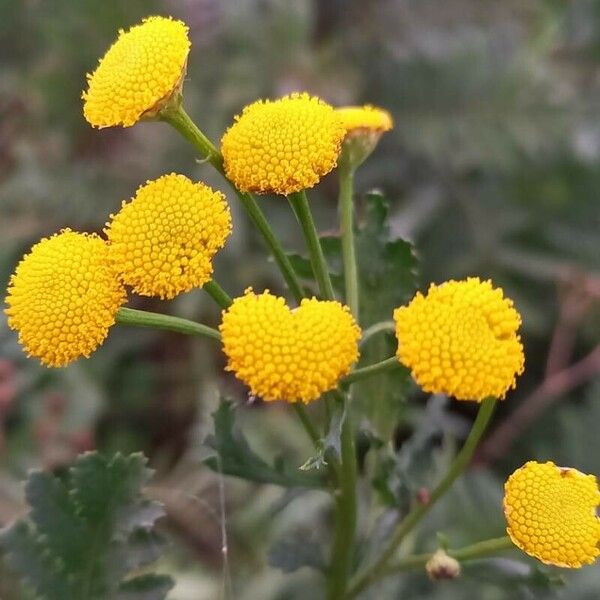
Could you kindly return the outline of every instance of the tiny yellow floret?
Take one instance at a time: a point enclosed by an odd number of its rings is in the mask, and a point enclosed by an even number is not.
[[[93,73],[88,75],[88,89],[81,94],[84,101],[83,113],[86,119],[92,126],[100,128],[114,126],[132,126],[141,119],[155,116],[180,89],[184,78],[190,45],[187,26],[180,21],[154,15],[127,31],[120,30],[118,38],[106,53]]]
[[[61,367],[82,356],[87,357],[103,342],[115,320],[116,313],[126,299],[125,291],[109,262],[107,243],[97,236],[66,230],[38,242],[20,262],[11,278],[6,299],[9,326],[18,332],[19,341],[29,355],[39,358],[43,364],[53,367]]]
[[[474,278],[461,281],[449,281],[440,285],[432,284],[426,296],[418,292],[409,304],[394,310],[398,343],[397,356],[400,362],[409,367],[416,382],[427,392],[448,394],[459,400],[481,401],[490,395],[503,400],[508,390],[516,386],[516,376],[524,370],[524,354],[518,331],[522,320],[510,299],[505,298],[501,289],[492,287],[492,282]]]
[[[349,106],[336,109],[337,114],[339,115],[348,134],[363,131],[381,133],[389,131],[393,128],[393,120],[389,112],[383,109],[369,105],[362,106]]]
[[[170,299],[181,293],[203,285],[211,279],[213,271],[212,261],[217,251],[223,247],[232,229],[230,211],[223,194],[200,182],[194,183],[185,176],[172,173],[148,182],[137,190],[135,197],[128,202],[124,202],[120,211],[112,217],[105,231],[109,241],[111,259],[123,282],[131,287],[139,294]]]
[[[596,513],[600,500],[600,493],[595,476],[585,474],[571,468],[561,468],[551,462],[541,463],[530,461],[513,473],[505,484],[504,511],[508,526],[506,531],[515,545],[528,554],[547,564],[561,567],[578,568],[594,562],[599,555],[600,521]]]
[[[260,100],[244,108],[241,115],[236,116],[234,123],[223,136],[221,149],[224,159],[224,167],[228,177],[240,190],[261,193],[275,193],[285,195],[312,187],[336,166],[345,130],[340,119],[332,107],[317,97],[312,97],[306,93],[294,93],[275,101]]]
[[[323,393],[335,388],[340,378],[348,373],[352,365],[358,358],[358,343],[361,333],[348,308],[335,301],[322,301],[315,299],[303,299],[300,306],[293,310],[289,309],[283,298],[275,296],[266,291],[258,295],[248,288],[244,296],[238,297],[224,313],[220,328],[224,351],[228,359],[227,370],[231,371],[250,388],[252,394],[269,401],[281,400],[309,402],[315,400]]]

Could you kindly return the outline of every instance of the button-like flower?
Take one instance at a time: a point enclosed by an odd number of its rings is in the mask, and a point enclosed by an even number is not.
[[[397,356],[399,361],[411,369],[414,379],[426,392],[450,394],[460,400],[473,400],[480,401],[489,396],[504,398],[507,391],[516,385],[515,376],[523,372],[524,364],[523,350],[518,331],[521,320],[510,299],[505,298],[501,289],[492,287],[491,281],[481,281],[476,277],[461,281],[449,281],[438,286],[432,283],[426,296],[419,292],[408,305],[395,310],[394,315],[398,345]]]
[[[504,510],[508,525],[507,531],[514,544],[528,554],[547,564],[563,567],[577,568],[594,562],[600,553],[598,546],[600,539],[600,520],[595,513],[600,502],[600,493],[595,475],[584,474],[572,468],[560,468],[551,462],[541,463],[530,461],[513,473],[505,483]]]
[[[126,32],[121,30],[118,38],[106,53],[93,73],[88,76],[88,89],[83,94],[85,119],[94,127],[131,126],[141,119],[153,117],[173,98],[179,94],[185,73],[190,44],[186,24],[170,18],[155,16],[146,19]]]
[[[213,272],[212,260],[217,251],[222,248],[231,231],[231,215],[223,194],[199,182],[195,183],[184,176],[173,173],[148,182],[139,188],[134,198],[129,202],[124,202],[121,209],[108,224],[105,231],[110,243],[110,256],[123,282],[132,287],[139,294],[170,299],[181,293],[202,286],[210,280]]]
[[[286,305],[284,299],[273,295],[266,291],[259,295],[248,289],[244,296],[238,297],[224,313],[220,328],[225,353],[228,358],[227,370],[231,371],[250,388],[251,393],[268,400],[302,401],[306,403],[317,399],[322,393],[335,388],[340,378],[347,374],[358,357],[358,343],[360,331],[347,307],[335,301],[320,301],[314,298],[302,300],[300,307],[291,311]]]
[[[19,341],[28,353],[40,359],[42,363],[54,367],[63,366],[80,357],[90,355],[106,338],[109,328],[114,324],[117,311],[126,299],[125,291],[109,262],[107,243],[97,236],[66,230],[38,242],[20,262],[11,278],[6,299],[9,326],[18,331]]]
[[[240,190],[262,193],[288,194],[312,187],[336,165],[345,130],[334,109],[323,101],[306,93],[295,93],[275,101],[258,101],[246,107],[222,138],[222,151],[226,174]]]

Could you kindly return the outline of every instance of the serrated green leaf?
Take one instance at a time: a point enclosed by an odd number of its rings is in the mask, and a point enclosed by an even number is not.
[[[206,439],[205,444],[217,452],[217,456],[210,457],[204,461],[209,467],[215,471],[253,481],[264,483],[270,483],[286,487],[322,488],[325,484],[325,477],[315,473],[306,473],[298,469],[290,468],[287,462],[278,460],[271,466],[254,452],[250,447],[246,439],[235,427],[235,413],[234,404],[223,398],[218,409],[213,414],[215,433]]]
[[[163,600],[174,585],[172,578],[162,575],[147,574],[133,578],[121,584],[114,600]]]

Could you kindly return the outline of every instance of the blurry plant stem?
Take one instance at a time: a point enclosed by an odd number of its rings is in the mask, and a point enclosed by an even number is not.
[[[187,114],[181,105],[161,114],[161,119],[172,126],[221,174],[232,187],[246,211],[251,220],[258,229],[277,264],[294,298],[298,303],[305,296],[297,276],[283,248],[275,235],[264,214],[252,194],[238,190],[226,176],[223,165],[223,158],[220,152],[195,124]]]
[[[343,600],[346,596],[346,591],[353,559],[354,545],[357,517],[357,500],[356,496],[357,478],[357,471],[356,454],[350,408],[346,396],[336,391],[334,395],[336,401],[343,403],[344,419],[342,424],[340,441],[341,449],[341,464],[332,465],[332,474],[337,473],[338,483],[337,488],[334,492],[335,512],[335,529],[328,574],[328,600]]]
[[[212,280],[203,286],[204,292],[205,290],[222,309],[226,309],[232,304],[232,300],[230,296],[226,293],[216,281]]]
[[[366,329],[363,333],[362,337],[360,341],[360,347],[364,346],[371,338],[378,334],[382,332],[394,332],[395,328],[395,323],[392,321],[384,321],[375,324]]]
[[[321,296],[326,300],[330,300],[334,299],[334,293],[328,268],[305,191],[289,194],[288,199],[297,218],[302,228],[309,251],[311,266],[317,282]]]
[[[345,163],[339,167],[339,181],[340,189],[338,206],[341,230],[341,236],[345,289],[345,300],[353,315],[357,320],[359,316],[359,295],[358,276],[354,235],[354,204],[353,200],[354,184],[354,169]]]
[[[490,422],[496,403],[496,398],[488,397],[482,402],[471,430],[461,450],[454,459],[446,474],[436,487],[431,491],[428,502],[416,504],[400,522],[396,527],[390,539],[376,560],[356,576],[351,582],[347,597],[353,598],[381,577],[386,569],[387,563],[406,536],[431,509],[434,505],[450,488],[456,479],[461,475],[468,465],[478,443]]]
[[[343,385],[347,385],[363,379],[389,371],[401,368],[403,368],[403,366],[395,355],[380,362],[360,368],[354,370],[343,378],[340,383]]]
[[[319,434],[311,420],[304,405],[300,400],[296,402],[292,403],[292,407],[296,413],[317,450],[320,450],[322,446]]]
[[[128,308],[120,308],[116,316],[116,323],[120,325],[127,325],[152,328],[172,331],[189,335],[195,335],[208,337],[220,341],[221,337],[219,331],[202,324],[189,320],[168,315],[146,311]]]
[[[446,549],[447,554],[460,562],[464,562],[495,555],[515,548],[514,544],[508,536],[486,540],[475,543],[456,550]],[[387,566],[382,572],[382,576],[387,576],[410,570],[424,567],[428,561],[432,558],[434,553],[425,553],[423,554],[409,555]]]

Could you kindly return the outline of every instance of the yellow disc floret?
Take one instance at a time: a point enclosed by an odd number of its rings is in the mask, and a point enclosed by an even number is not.
[[[177,294],[202,286],[210,280],[213,272],[212,260],[217,251],[222,248],[231,231],[231,218],[229,208],[223,195],[202,183],[195,183],[182,175],[170,174],[148,182],[139,188],[134,198],[129,202],[124,202],[121,209],[108,224],[106,231],[110,244],[110,256],[123,282],[142,295],[173,299]]]
[[[11,278],[6,299],[9,326],[18,331],[19,341],[29,354],[38,358],[47,366],[60,367],[82,356],[88,357],[105,339],[109,328],[114,324],[117,311],[126,299],[125,291],[110,264],[107,243],[97,236],[74,232],[67,229],[60,233],[39,241],[20,262]]]
[[[184,77],[190,45],[187,27],[180,21],[157,16],[148,18],[126,32],[121,30],[118,38],[101,60],[96,70],[88,78],[88,90],[83,93],[85,119],[94,127],[131,126],[144,117],[154,116],[180,88]]]
[[[398,308],[394,313],[398,343],[397,358],[411,369],[414,379],[426,392],[450,394],[460,400],[473,400],[480,401],[489,396],[504,398],[507,391],[516,385],[515,376],[523,372],[524,364],[523,350],[518,331],[521,320],[510,299],[505,298],[501,289],[493,288],[490,281],[481,281],[477,277],[461,281],[449,281],[439,286],[432,284],[426,296],[419,292],[407,306]]]
[[[595,512],[600,502],[600,493],[595,475],[584,474],[572,468],[560,468],[551,462],[539,463],[531,461],[515,471],[505,483],[504,510],[508,525],[507,531],[514,544],[528,554],[547,564],[563,567],[577,568],[594,562],[599,555],[600,521]]]
[[[340,378],[347,374],[358,357],[358,343],[360,331],[347,307],[335,301],[321,301],[314,298],[302,300],[300,307],[291,311],[286,305],[284,299],[273,295],[266,291],[258,296],[249,288],[244,296],[238,297],[224,313],[220,328],[225,353],[228,358],[227,370],[231,371],[250,388],[251,393],[267,400],[280,400],[309,402],[316,399],[324,392],[335,388]]]
[[[317,97],[312,97],[305,93],[295,93],[275,101],[258,101],[246,107],[222,138],[222,150],[226,174],[240,190],[264,193],[288,194],[312,187],[326,174],[335,168],[345,130],[340,119],[333,108]]]
[[[393,120],[389,112],[379,108],[369,105],[363,106],[351,106],[338,108],[336,111],[342,122],[348,134],[362,130],[381,133],[389,131],[393,128]]]

